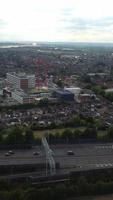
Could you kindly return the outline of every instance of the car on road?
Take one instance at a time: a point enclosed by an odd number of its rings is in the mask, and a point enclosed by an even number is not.
[[[40,155],[40,152],[39,151],[35,151],[34,153],[33,151],[33,155]]]
[[[10,154],[11,153],[7,152],[6,151],[5,156],[10,156]]]
[[[67,151],[67,155],[74,155],[74,152],[72,150],[68,150],[70,151]]]
[[[10,150],[7,152],[10,154],[14,154],[14,151]]]

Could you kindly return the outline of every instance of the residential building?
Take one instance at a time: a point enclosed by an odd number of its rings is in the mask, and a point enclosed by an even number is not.
[[[17,89],[21,90],[19,89],[26,90],[32,88],[36,87],[35,86],[35,75],[27,75],[24,73],[20,73],[18,74],[14,72],[10,73],[8,73],[6,74],[7,78],[7,83],[12,87],[16,89]]]

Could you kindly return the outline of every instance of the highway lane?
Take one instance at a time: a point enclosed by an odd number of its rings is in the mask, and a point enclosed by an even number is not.
[[[107,143],[109,144],[85,144],[65,145],[51,145],[51,149],[53,150],[54,154],[54,158],[56,162],[59,162],[62,169],[69,169],[69,170],[77,168],[96,168],[109,167],[113,167],[113,144]],[[5,156],[5,153],[9,151],[0,151],[0,165],[4,165],[29,164],[33,164],[44,163],[46,162],[46,158],[44,150],[42,146],[38,147],[39,146],[35,147],[35,148],[27,150],[14,150],[14,153],[16,153],[9,156]],[[67,155],[67,152],[70,150],[74,152],[74,155]],[[41,153],[38,155],[32,155],[34,154],[32,153],[37,151]]]
[[[65,156],[67,155],[67,151],[71,150],[73,151],[75,156],[91,155],[95,155],[108,154],[113,153],[113,144],[109,144],[110,143],[106,144],[83,144],[77,145],[79,144],[71,145],[52,145],[51,147],[53,150],[55,154],[55,156]]]
[[[51,146],[52,150],[53,149],[55,156],[55,160],[58,162],[60,162],[61,168],[75,169],[76,168],[98,168],[109,167],[113,167],[113,144],[109,143],[107,144],[81,144],[69,145]],[[70,150],[74,152],[74,155],[67,155],[67,152]]]

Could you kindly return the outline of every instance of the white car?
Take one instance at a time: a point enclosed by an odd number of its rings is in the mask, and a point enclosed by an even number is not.
[[[36,151],[37,152],[33,152],[33,155],[40,155],[40,152]]]
[[[10,154],[14,154],[15,153],[11,150],[10,149],[8,153]]]

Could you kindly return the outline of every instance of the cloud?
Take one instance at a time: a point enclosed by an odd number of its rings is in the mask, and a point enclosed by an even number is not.
[[[0,19],[0,29],[2,29],[7,26],[7,23],[2,19]]]
[[[68,18],[67,17],[62,20],[63,25],[64,23],[64,28],[68,29],[69,28],[73,30],[73,29],[77,29],[76,28],[81,30],[81,29],[85,30],[86,29],[94,28],[98,29],[99,28],[103,28],[103,29],[107,27],[111,27],[109,26],[113,25],[113,17],[106,17],[96,20],[98,19],[90,20],[92,19],[87,19],[72,17],[72,15],[70,19]]]
[[[97,0],[93,1],[89,0],[68,0],[70,1],[63,0],[59,0],[55,1],[51,0],[9,0],[11,1],[4,0],[0,0],[0,39],[3,40],[4,38],[10,40],[14,39],[15,40],[45,40],[64,41],[72,40],[70,41],[79,40],[83,40],[87,41],[92,39],[105,41],[106,39],[110,41],[113,39],[113,14],[112,10],[113,6],[113,0]]]

